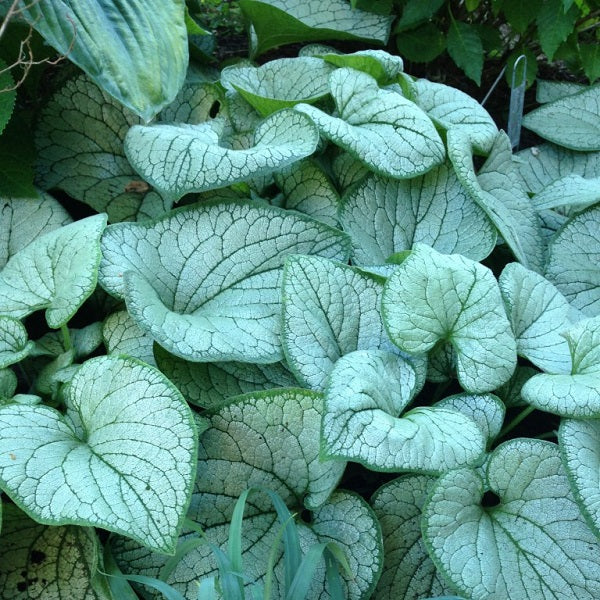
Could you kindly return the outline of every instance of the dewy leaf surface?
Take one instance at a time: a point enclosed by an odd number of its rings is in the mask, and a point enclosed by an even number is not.
[[[415,371],[408,362],[395,354],[374,350],[359,351],[342,356],[333,367],[325,392],[325,406],[321,431],[323,455],[329,458],[345,459],[359,462],[371,469],[386,471],[419,471],[437,473],[475,462],[485,452],[485,441],[483,433],[472,419],[456,411],[432,407],[415,408],[400,418],[401,413],[414,395],[416,383]]]
[[[194,125],[182,124],[178,125],[162,124],[147,126],[134,126],[128,132],[125,141],[126,155],[134,168],[165,197],[176,200],[188,193],[223,187],[255,176],[267,174],[312,154],[316,148],[319,135],[310,119],[288,108],[273,114],[259,125],[255,131],[253,147],[239,150],[226,148],[219,141],[220,126],[218,120]]]
[[[600,594],[600,544],[584,520],[570,490],[568,478],[561,463],[558,446],[538,440],[518,439],[501,444],[489,457],[484,478],[476,470],[458,469],[442,475],[437,481],[423,508],[423,532],[428,550],[436,565],[449,579],[461,595],[476,600],[503,600],[514,597],[541,600],[549,598],[592,600]],[[483,494],[489,489],[501,498],[497,506],[486,508],[480,505]]]
[[[372,265],[383,264],[395,252],[411,249],[414,243],[424,243],[445,254],[461,254],[475,260],[480,260],[486,257],[495,246],[496,232],[483,210],[473,201],[459,182],[449,164],[445,163],[422,176],[403,181],[371,175],[355,186],[344,196],[340,213],[341,226],[352,238],[354,260],[360,265]]]
[[[28,340],[27,330],[19,320],[14,318],[0,315],[0,369],[19,362],[33,351],[34,342]]]
[[[97,526],[124,534],[159,552],[172,552],[188,504],[196,468],[197,435],[191,412],[176,388],[155,369],[131,359],[100,357],[88,361],[78,370],[65,391],[66,416],[47,406],[8,405],[0,408],[0,486],[24,510],[39,522],[54,525],[72,524]]]
[[[105,579],[99,574],[101,550],[96,534],[92,528],[69,526],[50,527],[36,523],[12,505],[6,504],[4,508],[4,519],[0,549],[0,586],[3,598],[41,600],[108,600],[112,598]]]
[[[348,243],[343,233],[296,213],[252,203],[228,202],[224,203],[205,203],[200,206],[181,209],[160,220],[139,224],[128,223],[109,226],[102,242],[103,254],[100,282],[107,291],[126,300],[129,312],[138,325],[171,353],[191,361],[245,361],[263,363],[276,362],[283,358],[279,336],[281,302],[279,285],[284,258],[288,253],[317,254],[340,260],[348,260]]]
[[[394,178],[410,178],[424,173],[443,161],[445,154],[444,146],[431,120],[419,107],[396,92],[379,88],[375,79],[369,75],[349,68],[339,68],[330,75],[331,93],[334,99],[339,116],[331,116],[315,107],[305,104],[297,105],[296,109],[306,113],[314,121],[322,135],[351,154],[378,174]]]
[[[98,0],[84,4],[71,0],[42,0],[34,3],[22,2],[21,12],[50,44],[82,69],[102,88],[121,103],[148,122],[162,107],[171,102],[183,84],[188,64],[188,43],[184,17],[185,9],[183,0],[130,0],[126,3],[115,0]]]
[[[100,238],[106,225],[106,215],[95,215],[61,227],[39,237],[13,256],[0,273],[0,305],[5,315],[22,318],[38,310],[46,309],[46,319],[50,327],[58,328],[67,323],[96,287],[98,267],[101,258],[100,247]]]
[[[383,319],[391,339],[404,351],[417,354],[427,352],[440,342],[449,341],[456,352],[457,374],[459,381],[465,390],[476,393],[494,390],[509,379],[516,365],[516,344],[505,312],[497,283],[491,271],[482,265],[458,255],[443,255],[426,246],[417,244],[409,256],[398,266],[385,285],[382,303]]]

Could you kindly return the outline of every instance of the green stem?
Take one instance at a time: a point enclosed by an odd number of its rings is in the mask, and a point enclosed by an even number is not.
[[[502,429],[496,439],[502,439],[513,429],[535,410],[535,407],[531,406],[528,406],[520,412],[513,420]]]
[[[67,326],[62,324],[61,329],[61,330],[63,338],[63,343],[65,351],[68,351],[72,349],[72,342],[69,330]]]

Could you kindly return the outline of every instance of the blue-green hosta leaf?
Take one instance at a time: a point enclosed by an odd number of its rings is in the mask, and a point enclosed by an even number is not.
[[[558,232],[551,242],[549,248],[549,256],[546,268],[546,276],[558,289],[574,307],[580,310],[588,317],[593,317],[600,314],[600,206],[595,206],[577,215],[568,221]]]
[[[264,117],[276,111],[285,108],[290,108],[301,102],[313,103],[327,95],[329,91],[328,77],[335,68],[318,57],[297,57],[272,60],[259,67],[234,65],[223,70],[221,74],[221,83],[228,89],[234,89]]]
[[[185,3],[181,0],[165,2],[161,0],[131,0],[125,4],[116,0],[101,0],[83,4],[70,0],[41,0],[32,4],[23,1],[22,13],[50,44],[82,69],[102,88],[121,103],[147,121],[172,101],[184,82],[188,61],[188,46],[185,22]]]
[[[125,298],[129,312],[138,325],[171,353],[191,361],[246,361],[262,363],[277,362],[283,357],[279,338],[281,301],[279,288],[282,264],[287,253],[320,254],[334,259],[347,260],[348,244],[344,234],[298,213],[246,202],[209,203],[181,209],[160,220],[140,224],[126,223],[109,226],[102,241],[103,259],[100,278],[101,285],[112,294]]]
[[[534,196],[532,198],[532,204],[537,211],[565,206],[569,207],[571,206],[578,210],[583,209],[600,201],[600,177],[586,179],[576,174],[571,174],[553,182]]]
[[[390,54],[382,50],[367,49],[358,51],[350,54],[341,54],[337,52],[318,53],[324,60],[338,67],[349,67],[366,73],[376,79],[379,84],[383,85],[397,80],[398,76],[403,72],[404,67],[402,59],[398,56]]]
[[[86,362],[73,377],[64,394],[67,411],[65,415],[49,407],[12,404],[0,408],[0,483],[3,490],[24,510],[41,523],[57,525],[72,524],[97,526],[124,534],[159,552],[172,552],[188,505],[196,468],[197,433],[190,410],[176,388],[157,370],[131,359],[108,357],[99,357]]]
[[[250,363],[234,362],[191,363],[168,353],[158,345],[154,352],[159,369],[177,386],[187,401],[198,406],[209,409],[220,405],[225,400],[231,397],[251,392],[275,388],[293,387],[297,385],[296,380],[283,363],[276,363],[263,365]]]
[[[600,544],[585,522],[570,490],[568,479],[561,463],[558,446],[538,440],[520,439],[501,444],[490,456],[483,476],[473,469],[458,469],[442,475],[435,484],[423,508],[423,534],[429,552],[438,568],[443,572],[459,593],[474,600],[504,600],[508,598],[526,598],[530,600],[553,598],[576,598],[580,600],[592,600],[600,594]],[[498,506],[486,507],[481,505],[483,494],[490,489],[500,500]]]
[[[2,313],[18,318],[24,317],[38,310],[46,309],[46,319],[50,327],[58,328],[67,323],[96,287],[98,267],[101,258],[100,245],[100,238],[106,225],[106,215],[96,215],[64,226],[42,235],[12,257],[0,273],[0,304]]]
[[[153,366],[156,366],[153,351],[154,339],[141,329],[126,310],[116,312],[108,316],[104,322],[102,330],[103,339],[108,354],[123,355],[127,355],[136,358]]]
[[[429,489],[435,481],[435,477],[419,474],[411,474],[386,483],[375,492],[371,500],[371,504],[380,523],[382,531],[384,548],[384,558],[383,571],[373,596],[379,600],[418,600],[427,596],[437,596],[450,593],[451,589],[436,569],[428,554],[421,535],[421,510]]]
[[[517,343],[517,353],[526,358],[542,370],[552,373],[564,373],[570,371],[571,359],[567,342],[561,333],[571,325],[568,318],[570,307],[564,296],[543,276],[527,269],[518,263],[510,263],[504,268],[498,280],[501,292]]]
[[[451,409],[423,407],[414,409],[400,417],[400,415],[415,393],[416,378],[414,369],[406,360],[394,354],[379,350],[360,350],[341,357],[334,365],[325,392],[325,406],[321,430],[322,453],[325,457],[350,460],[361,463],[371,469],[385,471],[420,471],[437,473],[475,462],[485,451],[485,439],[483,433],[473,419]]]
[[[336,226],[338,222],[338,213],[340,201],[339,195],[335,187],[323,169],[314,160],[306,159],[274,173],[275,181],[282,191],[285,198],[284,204],[287,209],[297,210],[329,225]]]
[[[322,390],[336,361],[345,354],[361,349],[382,348],[390,350],[394,347],[387,337],[380,315],[380,305],[383,286],[381,278],[348,266],[317,257],[291,257],[286,263],[283,279],[283,346],[288,364],[300,382],[313,389]]]
[[[130,127],[140,123],[141,119],[123,107],[113,98],[97,86],[84,74],[65,83],[52,97],[41,113],[36,131],[37,161],[37,177],[39,185],[44,189],[59,188],[99,212],[107,212],[110,221],[131,220],[135,218],[146,196],[159,196],[148,188],[126,159],[123,147],[123,141]]]
[[[440,342],[449,341],[456,352],[457,376],[464,390],[476,393],[494,390],[509,379],[516,365],[516,344],[505,312],[497,283],[491,271],[482,265],[458,255],[443,255],[426,246],[417,244],[409,256],[396,269],[385,284],[382,303],[383,319],[391,339],[404,351],[417,354],[427,352]]]
[[[112,599],[106,580],[98,571],[102,566],[102,551],[95,532],[92,528],[71,526],[50,527],[36,523],[12,505],[6,504],[3,509],[4,518],[0,548],[0,586],[3,598],[21,599],[68,600],[108,600]]]
[[[316,148],[318,140],[317,130],[307,117],[289,109],[277,112],[261,123],[254,132],[254,147],[240,150],[229,149],[221,145],[219,139],[222,122],[218,120],[194,125],[177,125],[161,124],[149,126],[133,126],[126,135],[125,150],[131,165],[164,196],[176,200],[188,193],[223,187],[255,176],[267,174],[312,154]]]
[[[600,434],[600,420],[588,420],[562,419],[558,435],[563,459],[563,463],[569,475],[575,497],[596,534],[600,537],[600,458],[599,446]]]
[[[71,222],[71,218],[65,209],[53,198],[48,194],[41,192],[37,198],[0,198],[0,270],[5,266],[9,258],[40,236]]]
[[[526,193],[520,184],[515,162],[513,162],[509,137],[501,131],[496,138],[488,158],[477,175],[473,163],[473,146],[468,135],[459,129],[450,129],[448,133],[448,155],[454,165],[458,178],[471,196],[483,209],[494,224],[517,259],[529,269],[541,272],[545,261],[543,241],[537,216]]]
[[[431,120],[419,107],[396,92],[380,89],[375,79],[369,75],[350,68],[339,68],[330,75],[331,92],[337,107],[338,117],[331,116],[317,108],[306,104],[297,105],[296,110],[300,110],[312,118],[322,135],[354,156],[376,173],[393,178],[410,178],[424,173],[443,161],[445,154],[444,146]]]
[[[19,362],[24,358],[30,354],[34,347],[34,343],[28,339],[28,335],[27,331],[19,319],[0,315],[0,370],[12,364]]]
[[[251,22],[257,39],[253,49],[253,55],[260,55],[269,49],[280,45],[298,42],[341,39],[346,40],[366,40],[383,44],[387,43],[392,17],[386,16],[351,8],[349,3],[339,0],[330,0],[326,3],[316,0],[240,0],[240,7]]]
[[[426,79],[418,79],[412,85],[415,95],[414,102],[423,109],[434,122],[446,130],[454,129],[467,136],[475,148],[480,151],[486,153],[490,151],[498,132],[497,127],[488,112],[475,100],[465,93],[455,88],[443,84],[432,82]]]
[[[351,235],[353,246],[353,258],[360,265],[383,264],[393,253],[411,249],[414,243],[424,243],[445,254],[455,253],[464,255],[474,260],[482,260],[493,250],[496,242],[496,231],[484,212],[469,196],[448,164],[442,164],[422,176],[402,181],[371,175],[353,188],[344,196],[340,213],[340,221],[344,230]]]
[[[600,151],[600,85],[596,85],[580,92],[545,104],[524,116],[523,121],[523,126],[533,131],[544,139],[573,150],[586,151]]]
[[[521,391],[522,396],[525,401],[539,409],[568,417],[583,418],[600,418],[600,317],[580,321],[563,333],[569,347],[571,358],[570,369],[564,374],[540,374],[533,377],[526,382]]]

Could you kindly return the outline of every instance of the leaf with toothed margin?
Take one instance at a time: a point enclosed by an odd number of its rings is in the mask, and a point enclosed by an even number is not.
[[[433,476],[415,474],[401,477],[385,484],[376,490],[370,502],[382,528],[384,551],[384,561],[382,574],[373,597],[379,600],[418,600],[427,596],[437,597],[452,591],[429,557],[421,535],[421,510],[429,489],[436,480]]]
[[[425,245],[417,244],[412,252],[395,270],[385,284],[382,302],[383,319],[391,340],[406,352],[418,354],[427,352],[441,342],[450,342],[456,353],[456,367],[459,381],[465,390],[476,393],[494,390],[509,379],[516,365],[516,343],[504,310],[499,288],[491,271],[482,265],[459,255],[443,255]]]
[[[279,334],[281,302],[280,283],[284,257],[290,253],[317,254],[340,260],[348,260],[348,241],[343,233],[297,213],[255,203],[233,202],[209,202],[176,210],[160,220],[137,224],[131,223],[116,224],[109,227],[102,241],[103,260],[100,269],[100,283],[108,292],[126,300],[128,311],[140,328],[170,352],[187,360],[202,362],[222,361],[277,362],[283,358]]]
[[[394,178],[411,178],[424,173],[443,161],[445,156],[444,145],[431,120],[419,107],[396,92],[379,88],[375,79],[366,73],[347,68],[339,68],[330,75],[331,93],[336,104],[338,116],[331,116],[317,108],[307,104],[298,104],[295,109],[308,115],[315,123],[322,135],[348,152],[378,174]]]
[[[436,566],[462,595],[475,600],[504,600],[509,597],[542,600],[548,598],[576,598],[580,600],[592,600],[600,595],[600,543],[586,523],[571,492],[568,479],[561,463],[558,446],[540,440],[518,439],[503,443],[490,454],[483,473],[470,469],[457,469],[444,474],[434,483],[423,509],[422,529],[427,549]],[[497,495],[499,502],[494,506],[481,506],[482,498],[487,491]]]
[[[29,341],[27,331],[23,324],[17,319],[10,317],[0,315],[0,370],[12,364],[18,363],[32,352],[34,345],[33,341]]]
[[[35,598],[53,600],[108,600],[112,597],[105,577],[97,571],[103,571],[102,550],[95,532],[92,528],[71,526],[50,527],[36,523],[12,505],[6,504],[4,508],[4,519],[0,549],[0,586],[3,598]]]
[[[571,359],[570,368],[560,374],[538,374],[527,381],[521,391],[522,398],[529,404],[539,409],[566,417],[583,418],[600,418],[600,317],[583,320],[568,329],[563,333],[569,348]]]
[[[233,150],[221,145],[219,139],[223,123],[220,119],[195,125],[182,124],[178,125],[164,124],[131,127],[125,139],[125,151],[130,163],[138,173],[166,198],[177,200],[185,194],[223,187],[274,171],[312,154],[315,150],[319,139],[318,132],[309,118],[290,109],[285,109],[271,115],[256,128],[254,135],[254,147],[241,150]]]
[[[122,533],[159,552],[173,552],[188,504],[196,470],[197,434],[191,411],[178,391],[159,371],[132,359],[99,356],[84,363],[67,386],[64,395],[67,410],[64,415],[50,407],[13,404],[0,407],[0,487],[17,505],[38,522],[53,525],[73,524],[95,526]]]
[[[400,415],[415,393],[416,376],[411,364],[395,354],[379,350],[360,350],[342,356],[334,365],[325,392],[325,404],[321,432],[323,457],[356,461],[371,469],[381,471],[421,471],[435,474],[476,462],[485,452],[485,436],[472,418],[451,409],[432,407],[420,407]]]
[[[95,215],[64,226],[43,235],[12,256],[0,274],[0,304],[2,313],[6,315],[21,318],[39,310],[46,309],[46,319],[50,327],[58,328],[66,324],[96,287],[98,267],[101,258],[100,245],[100,238],[106,225],[106,215]]]

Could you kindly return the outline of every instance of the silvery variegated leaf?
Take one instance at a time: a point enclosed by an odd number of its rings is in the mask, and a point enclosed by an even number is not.
[[[30,354],[34,348],[34,343],[28,339],[28,334],[26,329],[20,320],[12,317],[0,315],[0,370],[12,364],[17,363]]]
[[[364,72],[376,79],[379,84],[384,85],[388,83],[394,82],[403,71],[404,67],[403,61],[400,56],[390,54],[383,50],[372,49],[360,50],[353,53],[343,54],[337,51],[327,51],[327,49],[320,50],[315,48],[316,54],[326,61],[338,67],[347,67]]]

